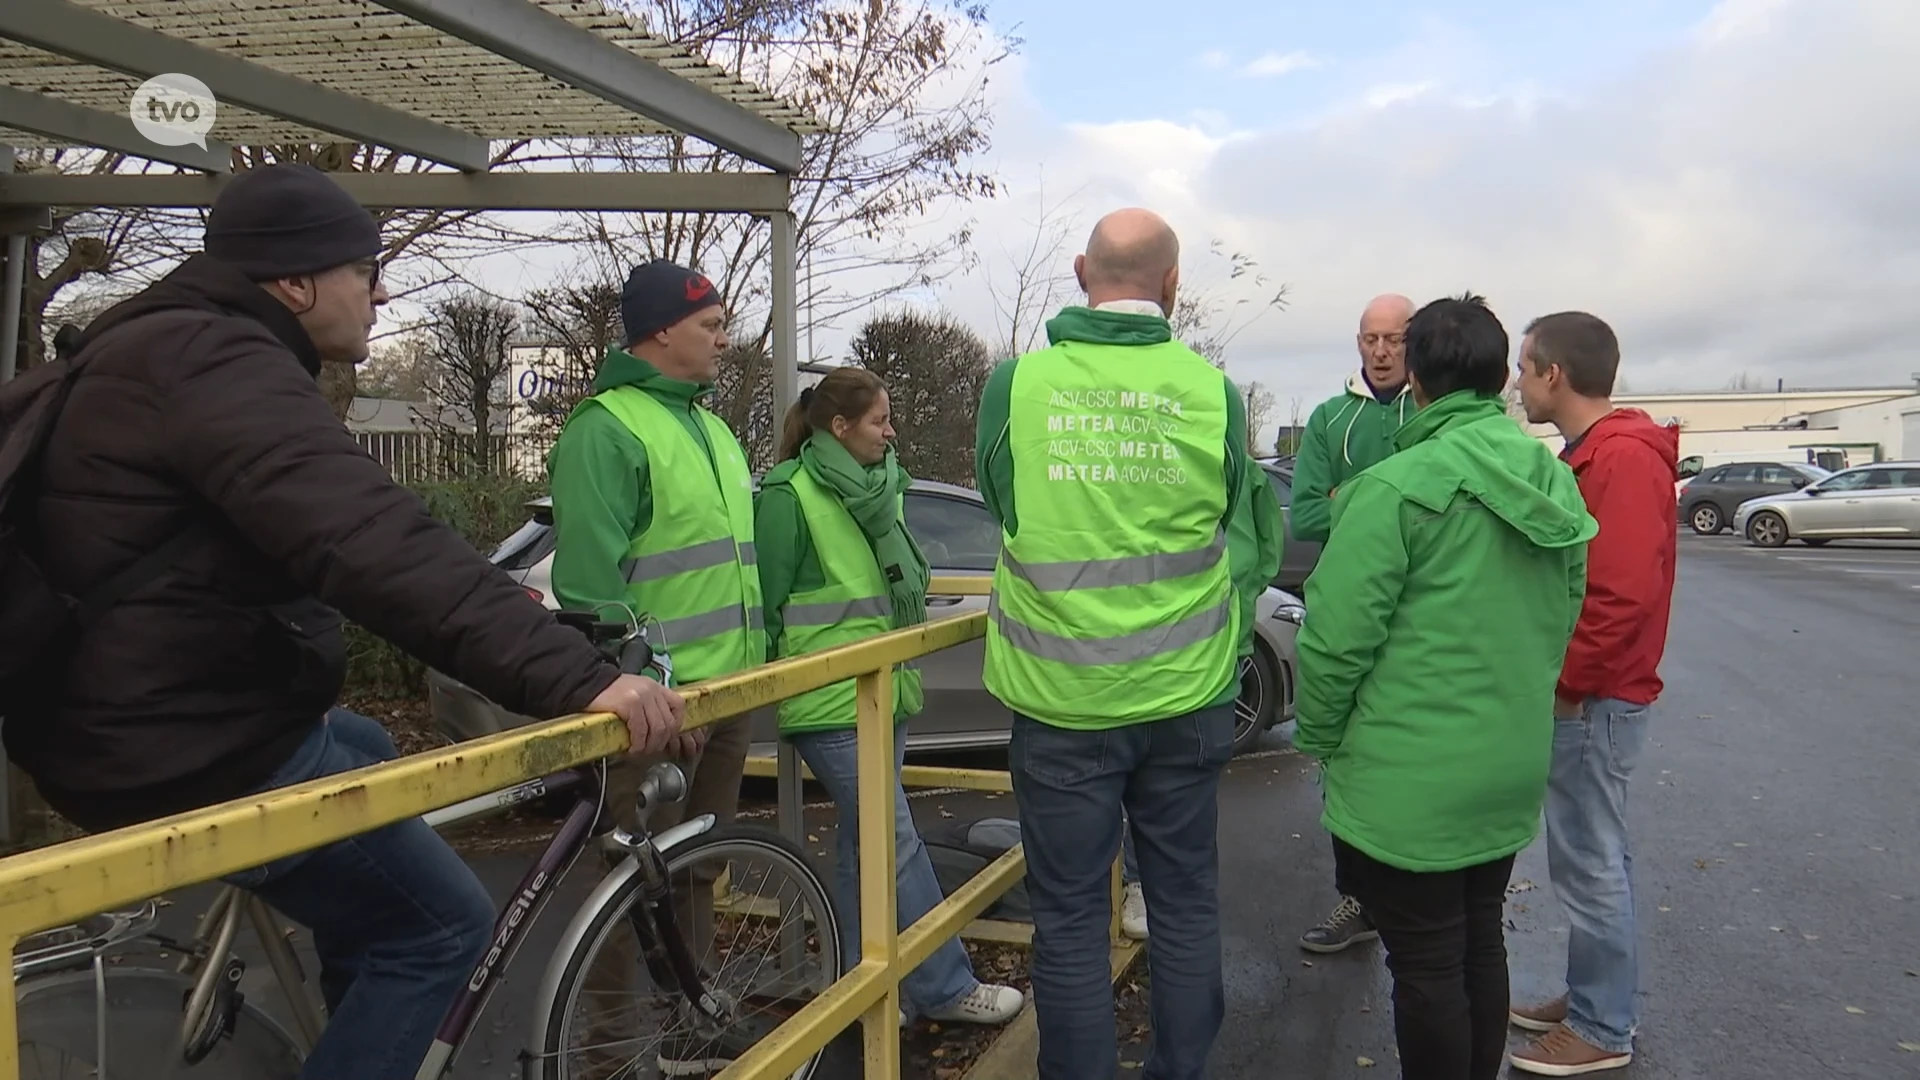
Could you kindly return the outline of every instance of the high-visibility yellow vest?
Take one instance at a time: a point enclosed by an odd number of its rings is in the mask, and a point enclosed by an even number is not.
[[[868,540],[840,499],[801,469],[795,470],[790,481],[826,581],[820,588],[793,592],[781,608],[781,633],[775,647],[777,657],[794,656],[864,639],[893,629],[893,611],[888,585]],[[782,734],[856,726],[856,680],[848,679],[779,702],[777,713]],[[919,712],[923,703],[920,672],[909,663],[895,666],[893,682],[896,720]]]
[[[1010,709],[1056,726],[1087,729],[1111,728],[1183,715],[1217,701],[1235,677],[1242,618],[1232,585],[1223,522],[1227,514],[1226,439],[1228,421],[1224,375],[1179,342],[1133,347],[1066,341],[1020,359],[1013,374],[1006,444],[1011,455],[1018,534],[1006,535],[994,574],[986,641],[985,686]]]
[[[727,675],[765,661],[765,631],[753,540],[752,479],[744,453],[728,427],[709,410],[695,405],[694,416],[706,434],[712,459],[671,410],[638,387],[621,386],[600,393],[594,398],[644,444],[647,454],[652,510],[650,526],[632,541],[621,569],[628,583],[627,601],[646,622],[650,643],[670,655],[676,684]]]

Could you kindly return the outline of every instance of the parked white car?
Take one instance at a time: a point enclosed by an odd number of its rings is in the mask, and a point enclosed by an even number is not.
[[[908,751],[939,751],[1004,745],[1010,738],[1012,715],[983,685],[984,641],[976,640],[921,658],[926,710],[908,726]],[[937,482],[917,481],[904,500],[907,523],[937,576],[991,577],[1002,534],[977,491]],[[1298,596],[1270,587],[1256,603],[1255,655],[1242,663],[1240,696],[1236,706],[1236,751],[1254,743],[1264,731],[1294,716],[1295,637],[1305,611]],[[550,581],[554,539],[549,499],[529,503],[532,519],[496,548],[490,558],[550,609],[558,609]],[[510,713],[442,672],[428,672],[430,708],[440,732],[455,740],[476,738],[532,721]],[[986,610],[986,596],[930,595],[928,617]],[[776,749],[777,726],[771,708],[753,713],[753,755],[772,755]]]
[[[1741,503],[1733,516],[1733,530],[1756,546],[1778,548],[1794,538],[1815,547],[1834,539],[1920,539],[1920,462],[1877,462],[1840,471],[1796,491],[1764,496]]]

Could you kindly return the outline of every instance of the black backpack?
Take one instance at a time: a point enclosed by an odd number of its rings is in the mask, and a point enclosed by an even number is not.
[[[72,649],[83,631],[128,593],[160,575],[177,559],[190,536],[185,534],[153,549],[129,566],[77,597],[55,586],[42,571],[36,510],[45,452],[76,381],[83,375],[89,356],[78,330],[68,325],[55,338],[57,358],[0,386],[0,715],[19,721],[51,700]]]

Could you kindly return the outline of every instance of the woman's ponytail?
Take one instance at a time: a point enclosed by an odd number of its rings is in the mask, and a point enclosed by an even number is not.
[[[881,379],[865,368],[842,365],[833,369],[817,385],[802,390],[796,403],[790,407],[783,421],[777,461],[784,461],[798,456],[801,447],[815,430],[831,430],[832,418],[839,416],[855,421],[866,414],[885,387]]]

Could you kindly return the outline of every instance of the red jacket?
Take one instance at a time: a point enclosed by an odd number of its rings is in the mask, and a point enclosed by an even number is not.
[[[1618,408],[1591,427],[1567,456],[1590,512],[1599,524],[1599,534],[1589,543],[1586,596],[1564,663],[1557,692],[1565,699],[1610,698],[1642,705],[1654,703],[1664,686],[1658,672],[1667,636],[1676,560],[1676,496],[1678,429],[1657,425],[1645,411]]]

